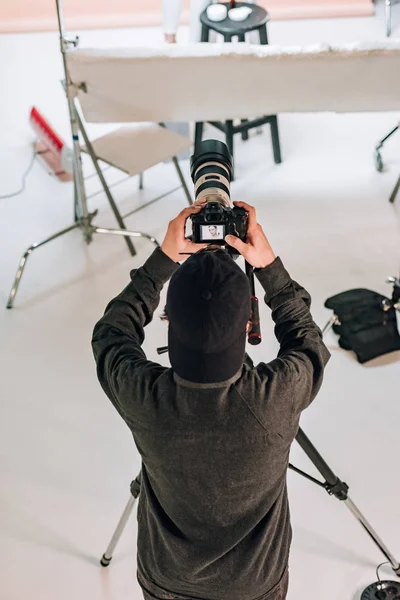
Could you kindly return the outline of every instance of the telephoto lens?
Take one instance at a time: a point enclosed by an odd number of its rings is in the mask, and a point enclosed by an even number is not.
[[[232,207],[230,200],[230,184],[232,176],[232,157],[227,147],[223,142],[210,139],[200,143],[191,159],[191,175],[194,183],[196,200],[205,200],[205,204],[199,212],[191,216],[192,224],[192,242],[197,243],[208,243],[226,246],[225,238],[228,234],[238,236],[242,241],[246,241],[248,216],[246,211],[238,207]],[[229,248],[229,252],[234,253],[233,248]]]
[[[201,142],[196,149],[191,159],[191,175],[195,189],[195,200],[205,199],[209,202],[217,202],[227,207],[230,207],[230,184],[232,177],[232,157],[226,145],[221,141],[210,139]]]

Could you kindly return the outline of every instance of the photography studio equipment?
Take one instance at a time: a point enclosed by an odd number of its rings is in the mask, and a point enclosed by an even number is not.
[[[191,216],[192,226],[192,241],[196,243],[203,243],[208,242],[218,245],[226,245],[225,236],[229,234],[239,237],[242,241],[246,242],[248,214],[244,209],[232,206],[230,200],[230,184],[232,176],[232,157],[226,145],[221,141],[210,139],[200,143],[196,148],[191,158],[191,175],[195,188],[195,200],[206,200],[206,205],[196,214]]]
[[[378,172],[383,172],[384,168],[384,165],[382,156],[381,151],[385,142],[395,134],[400,128],[400,124],[399,124],[391,130],[378,144],[375,149],[375,155],[374,153],[375,162],[375,166]],[[400,175],[389,198],[389,203],[394,203],[400,188]]]
[[[394,285],[391,299],[368,289],[352,289],[328,298],[325,303],[325,307],[333,311],[333,315],[324,328],[325,333],[331,328],[339,337],[339,345],[342,349],[353,351],[361,364],[385,354],[400,350],[400,278],[391,277],[386,281]]]
[[[237,258],[239,253],[225,242],[225,236],[229,234],[237,237],[245,243],[247,236],[248,214],[246,210],[231,205],[230,194],[230,184],[232,176],[232,157],[226,144],[218,140],[210,139],[202,142],[196,147],[190,161],[191,175],[194,184],[196,200],[206,200],[206,204],[197,214],[191,215],[192,227],[192,233],[191,238],[194,243],[210,243],[215,247],[221,246],[233,257]],[[245,271],[248,278],[251,292],[251,329],[248,334],[248,340],[251,345],[258,345],[261,341],[258,298],[255,293],[254,268],[245,260]]]
[[[31,244],[21,257],[15,278],[8,299],[7,308],[12,309],[28,257],[33,251],[74,230],[80,230],[86,243],[91,243],[95,234],[115,235],[124,237],[129,251],[133,257],[136,253],[131,238],[145,238],[157,246],[158,242],[152,234],[128,230],[112,195],[99,163],[101,161],[126,173],[130,176],[139,175],[141,190],[143,171],[161,162],[171,159],[189,205],[192,201],[176,155],[192,146],[190,140],[167,129],[163,123],[142,123],[135,128],[123,127],[93,141],[89,139],[80,111],[77,97],[78,89],[72,82],[67,57],[76,50],[80,38],[69,39],[65,32],[62,9],[62,0],[56,0],[60,45],[63,60],[64,76],[63,86],[66,94],[72,137],[72,150],[68,149],[63,142],[36,109],[32,111],[30,120],[41,142],[45,143],[45,147],[40,146],[41,154],[50,148],[51,152],[43,154],[43,158],[48,157],[52,171],[56,170],[61,179],[66,180],[70,178],[68,170],[72,161],[74,188],[74,223],[39,242]],[[94,168],[118,224],[119,229],[96,226],[93,222],[98,210],[89,211],[82,164],[82,152],[89,155]],[[129,212],[125,217],[168,195],[165,193]],[[80,89],[86,89],[85,84],[81,84]],[[78,137],[82,136],[82,146]]]
[[[397,111],[400,94],[400,48],[397,41],[376,42],[344,44],[333,46],[322,44],[300,47],[274,46],[253,46],[245,44],[197,44],[191,46],[167,45],[161,48],[79,49],[67,54],[68,67],[86,122],[101,123],[124,123],[145,121],[160,122],[196,122],[233,120],[239,115],[315,112],[337,112],[341,113]],[[345,503],[389,562],[396,574],[400,575],[399,563],[348,496],[348,488],[332,471],[302,431],[295,438],[323,476],[323,481],[301,472],[309,479]],[[108,564],[133,506],[137,489],[135,488],[112,541],[105,553],[104,564]],[[213,93],[204,93],[204,81]]]

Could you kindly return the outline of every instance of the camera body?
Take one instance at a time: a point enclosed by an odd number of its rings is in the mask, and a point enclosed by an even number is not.
[[[205,243],[226,246],[225,236],[229,234],[238,237],[245,242],[247,235],[248,214],[245,210],[231,205],[230,198],[230,184],[232,177],[232,157],[226,145],[218,140],[209,139],[198,144],[191,159],[191,175],[195,188],[195,200],[206,200],[206,204],[199,213],[192,215],[192,234],[191,238],[194,243]],[[229,253],[235,254],[233,248],[228,246]]]
[[[218,202],[212,201],[208,201],[204,208],[198,214],[192,215],[192,241],[196,243],[210,243],[218,245],[226,245],[225,236],[229,234],[239,237],[242,241],[246,242],[247,230],[248,214],[244,209],[237,207],[227,207]]]

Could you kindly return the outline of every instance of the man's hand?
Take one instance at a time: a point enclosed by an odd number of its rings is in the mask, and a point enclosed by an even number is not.
[[[235,206],[245,209],[248,213],[248,222],[247,239],[245,243],[236,236],[227,235],[224,240],[231,246],[235,248],[245,259],[249,264],[256,268],[263,268],[271,264],[276,258],[267,238],[260,224],[257,223],[255,208],[244,202],[234,202]]]
[[[181,211],[176,218],[169,222],[167,232],[161,246],[161,250],[172,260],[176,262],[182,261],[186,258],[185,254],[192,254],[207,246],[207,244],[196,244],[185,237],[185,227],[187,219],[193,214],[197,214],[206,203],[206,201],[202,200]]]

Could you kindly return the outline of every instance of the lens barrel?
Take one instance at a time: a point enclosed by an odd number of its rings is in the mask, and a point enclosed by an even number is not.
[[[191,176],[195,186],[195,196],[196,200],[206,198],[207,201],[216,201],[227,206],[230,206],[230,184],[232,176],[232,157],[226,145],[222,141],[210,139],[200,143],[197,148],[190,161],[191,169]]]

